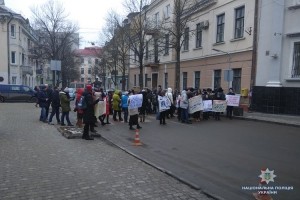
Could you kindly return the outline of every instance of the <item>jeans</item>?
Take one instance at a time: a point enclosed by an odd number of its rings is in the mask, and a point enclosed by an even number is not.
[[[64,124],[64,119],[66,116],[66,120],[69,126],[71,123],[69,119],[69,112],[62,112],[61,120],[61,124]]]
[[[125,123],[126,122],[128,122],[128,108],[123,108],[124,116]]]
[[[46,122],[45,121],[47,120],[46,115],[46,108],[45,107],[41,107],[40,121]]]
[[[188,122],[189,118],[188,111],[188,109],[185,109],[181,108],[181,118],[182,122]]]
[[[57,123],[60,123],[59,114],[59,107],[52,107],[52,111],[48,121],[50,122],[48,123],[52,122],[52,119],[55,114],[56,116]]]

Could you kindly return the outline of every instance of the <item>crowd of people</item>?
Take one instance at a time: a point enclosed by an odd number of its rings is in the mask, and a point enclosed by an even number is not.
[[[189,88],[185,89],[180,92],[171,88],[164,90],[160,86],[156,89],[152,90],[148,89],[144,89],[139,92],[132,90],[122,92],[118,90],[112,91],[105,93],[102,88],[95,88],[88,84],[85,88],[80,88],[76,90],[75,107],[73,111],[77,113],[77,119],[76,126],[84,129],[82,139],[93,140],[89,132],[97,132],[94,128],[98,126],[98,119],[102,126],[109,124],[110,115],[112,115],[112,120],[122,122],[128,123],[130,130],[135,130],[132,126],[136,126],[137,129],[141,129],[140,123],[144,123],[147,115],[151,114],[155,114],[157,119],[161,125],[167,125],[166,120],[177,116],[178,121],[189,124],[192,123],[191,117],[197,122],[203,120],[208,120],[211,116],[216,120],[220,120],[220,112],[207,112],[199,111],[189,114],[189,99],[195,96],[200,96],[204,100],[225,100],[225,95],[222,88],[217,88],[213,90],[209,88],[204,90]],[[62,91],[58,87],[54,87],[53,90],[46,85],[42,88],[36,87],[36,95],[38,100],[37,105],[41,108],[40,117],[40,121],[54,125],[53,118],[55,115],[57,123],[62,126],[73,126],[69,118],[69,113],[71,110],[69,90],[66,86]],[[139,108],[129,109],[131,104],[130,95],[142,94],[142,103]],[[165,97],[171,102],[168,110],[159,110],[159,97]],[[226,112],[226,116],[232,120],[233,106],[227,106]],[[235,95],[231,87],[227,95]],[[49,111],[50,105],[52,109],[50,116]],[[98,106],[104,105],[101,109]],[[61,116],[60,114],[61,107]]]

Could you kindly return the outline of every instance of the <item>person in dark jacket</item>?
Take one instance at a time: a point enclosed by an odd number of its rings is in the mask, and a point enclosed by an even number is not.
[[[86,86],[86,90],[83,94],[84,98],[84,100],[86,103],[87,107],[84,111],[83,115],[84,129],[82,137],[82,139],[90,140],[94,140],[93,139],[89,134],[89,131],[93,132],[97,132],[94,129],[94,123],[95,125],[94,116],[95,116],[94,111],[94,105],[98,103],[100,99],[93,100],[92,91],[92,85],[88,85]]]
[[[227,106],[227,110],[226,108],[227,114],[226,112],[227,116],[226,114],[227,118],[232,119],[233,107],[234,106]],[[229,93],[226,95],[235,95],[234,91],[233,93],[233,88],[229,88]]]
[[[45,106],[46,110],[46,117],[47,119],[49,114],[49,110],[52,100],[52,92],[53,92],[51,88],[49,88],[48,84],[45,84],[46,88],[45,86],[46,97],[47,95],[46,108]]]
[[[52,93],[51,100],[52,98],[51,108],[52,106],[52,111],[48,121],[49,124],[54,125],[54,123],[52,123],[52,119],[55,114],[56,116],[57,124],[60,124],[59,114],[60,102],[59,94],[59,90],[57,86],[56,87],[55,85],[54,90]]]
[[[69,89],[66,87],[63,92],[62,90],[59,94],[61,107],[62,107],[61,124],[61,126],[65,126],[64,121],[64,119],[65,117],[68,124],[68,126],[73,126],[70,121],[69,116],[69,112],[71,111],[70,102]]]
[[[142,105],[139,110],[140,111],[139,114],[140,118],[140,122],[145,122],[145,118],[147,106],[148,102],[146,96],[147,98],[147,94],[145,90],[141,90],[143,91],[141,93],[143,98],[142,103]]]
[[[38,95],[39,107],[41,108],[40,121],[45,122],[47,122],[46,111],[47,100],[48,100],[45,90],[41,90],[39,91],[37,97]]]

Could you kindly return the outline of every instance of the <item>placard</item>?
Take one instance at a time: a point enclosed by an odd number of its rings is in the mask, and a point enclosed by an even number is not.
[[[129,98],[130,104],[129,102],[128,109],[132,109],[141,107],[142,105],[143,100],[143,96],[142,94],[139,94],[135,95],[130,95]]]
[[[163,96],[158,96],[159,109],[159,113],[160,112],[170,109],[171,103],[169,99],[167,99],[169,98],[165,96],[161,97]]]
[[[189,102],[189,113],[191,114],[201,110],[203,110],[203,104],[202,97],[200,96],[195,96],[193,97],[188,100]]]
[[[212,111],[212,100],[204,100],[203,103],[203,112],[208,112]]]
[[[213,112],[225,112],[227,107],[226,101],[224,100],[213,100]]]
[[[240,96],[238,95],[226,95],[226,98],[227,106],[239,106],[240,98]]]

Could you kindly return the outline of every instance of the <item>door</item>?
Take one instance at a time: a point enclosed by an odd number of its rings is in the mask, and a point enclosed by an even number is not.
[[[152,76],[152,89],[157,89],[158,85],[158,74],[157,73],[153,73]]]

